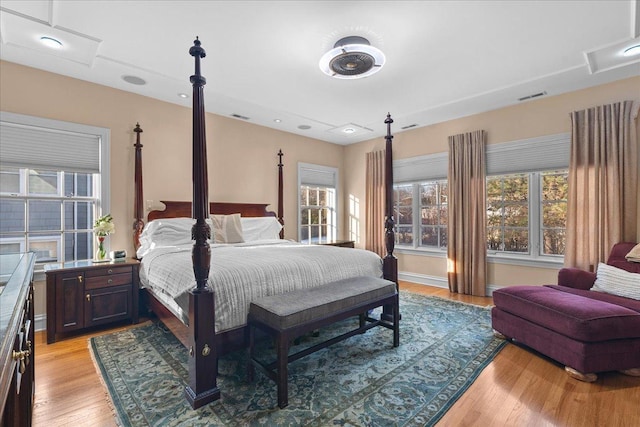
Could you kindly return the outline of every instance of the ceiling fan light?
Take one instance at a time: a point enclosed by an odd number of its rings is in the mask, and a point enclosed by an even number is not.
[[[629,56],[633,56],[639,54],[640,54],[640,45],[635,45],[628,48],[623,51],[623,56],[627,57]]]
[[[40,36],[40,42],[46,46],[53,49],[59,49],[63,47],[62,42],[54,38],[46,36],[42,36],[41,38]]]
[[[339,40],[334,46],[334,48],[325,53],[320,59],[319,66],[322,72],[332,77],[342,79],[354,79],[366,77],[379,71],[385,63],[386,59],[382,51],[370,45],[367,39],[357,36],[350,36]]]

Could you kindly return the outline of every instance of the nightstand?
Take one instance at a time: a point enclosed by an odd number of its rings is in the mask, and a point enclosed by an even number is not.
[[[134,324],[138,322],[138,276],[139,262],[135,260],[101,263],[97,263],[90,260],[63,263],[45,264],[47,290],[47,344],[52,343],[69,333],[116,322],[129,320]]]

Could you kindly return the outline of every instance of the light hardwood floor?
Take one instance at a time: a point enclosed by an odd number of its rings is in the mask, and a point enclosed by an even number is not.
[[[538,354],[513,344],[508,344],[439,422],[437,426],[595,426],[616,426],[625,427],[640,426],[640,379],[616,373],[600,374],[597,382],[588,384],[569,378],[562,366]],[[47,345],[45,332],[36,332],[36,391],[34,410],[34,426],[115,426],[114,419],[105,390],[91,360],[87,340],[90,336],[104,334],[105,330]],[[493,299],[453,294],[445,289],[402,282],[400,289],[485,306],[491,304]]]

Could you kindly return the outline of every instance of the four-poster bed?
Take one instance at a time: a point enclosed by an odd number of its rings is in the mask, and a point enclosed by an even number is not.
[[[193,86],[193,202],[163,201],[166,210],[149,212],[147,227],[143,228],[142,162],[140,136],[142,129],[136,124],[135,164],[134,245],[137,250],[146,244],[151,249],[156,243],[149,244],[149,235],[152,231],[151,223],[175,231],[175,227],[183,227],[187,218],[191,218],[191,260],[189,264],[188,290],[173,289],[171,295],[177,301],[188,302],[182,312],[172,304],[168,304],[162,290],[154,289],[151,278],[155,273],[150,264],[163,265],[169,257],[185,257],[185,248],[159,248],[142,257],[141,284],[147,284],[142,294],[142,300],[184,344],[189,352],[189,377],[185,395],[191,406],[197,408],[219,398],[221,393],[217,385],[217,358],[221,354],[247,345],[246,313],[250,300],[257,295],[278,294],[292,289],[317,286],[349,276],[380,276],[397,283],[397,260],[393,254],[394,244],[392,191],[391,116],[387,116],[386,154],[387,158],[386,185],[387,202],[385,228],[387,255],[382,259],[368,251],[316,245],[301,245],[281,240],[277,242],[240,242],[232,245],[218,244],[212,237],[210,213],[214,221],[240,214],[241,221],[248,221],[252,218],[276,219],[283,225],[283,151],[278,151],[278,213],[267,211],[268,204],[209,202],[203,90],[206,81],[200,72],[200,60],[206,56],[200,42],[197,38],[189,52],[195,59],[195,73],[190,79]],[[274,270],[274,277],[264,277],[262,272],[258,273],[265,289],[260,288],[261,283],[254,283],[246,289],[236,283],[228,285],[222,283],[222,275],[239,276],[238,271],[227,272],[233,252],[250,260],[241,269],[259,268],[260,263],[267,263],[265,270]],[[172,277],[179,274],[166,266],[161,276],[172,276],[170,280],[180,282]],[[284,233],[280,225],[276,237],[282,238]],[[382,316],[389,316],[390,308],[385,307]],[[214,284],[215,290],[206,285],[208,281]],[[228,308],[235,304],[241,308]],[[248,281],[256,279],[242,278]]]

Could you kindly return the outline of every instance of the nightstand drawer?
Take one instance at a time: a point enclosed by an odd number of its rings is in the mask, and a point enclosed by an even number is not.
[[[85,272],[85,277],[108,276],[115,275],[125,273],[132,273],[132,266],[119,266],[117,267],[111,266],[103,268],[98,268],[90,269]]]
[[[88,271],[85,275],[86,277],[85,289],[92,289],[115,286],[129,284],[132,282],[132,278],[131,271],[119,274],[105,275],[93,277],[89,277]]]

